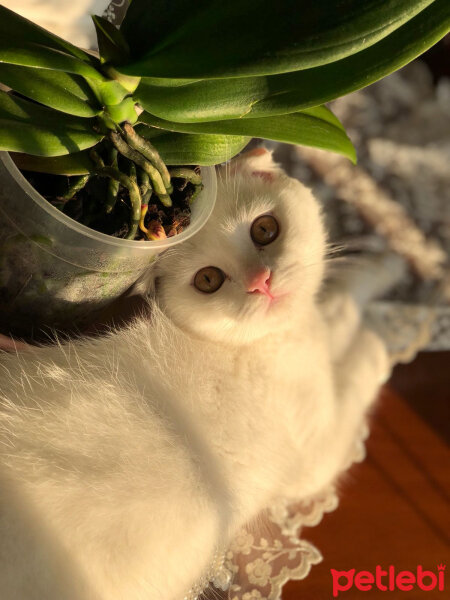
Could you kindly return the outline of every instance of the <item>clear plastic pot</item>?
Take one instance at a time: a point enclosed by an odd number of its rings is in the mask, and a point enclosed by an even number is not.
[[[95,314],[122,294],[146,271],[159,253],[190,238],[206,223],[214,207],[216,196],[216,175],[213,167],[202,167],[204,189],[192,205],[191,224],[179,235],[160,241],[132,241],[115,238],[95,231],[73,220],[54,207],[35,190],[16,167],[8,153],[0,151],[0,328],[1,332],[29,338],[38,331],[53,328],[65,331],[82,328],[92,321]]]

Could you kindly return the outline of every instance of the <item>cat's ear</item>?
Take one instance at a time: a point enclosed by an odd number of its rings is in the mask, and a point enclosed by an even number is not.
[[[274,182],[284,173],[280,166],[274,162],[272,152],[263,147],[259,147],[242,154],[235,158],[230,165],[230,169],[232,173],[244,173],[252,177],[259,178],[268,183]]]
[[[141,276],[133,285],[128,291],[129,296],[141,296],[148,299],[154,297],[156,294],[156,282],[158,274],[154,264],[145,272]]]

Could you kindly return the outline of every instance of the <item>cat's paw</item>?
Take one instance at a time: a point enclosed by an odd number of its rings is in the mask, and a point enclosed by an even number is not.
[[[336,366],[336,371],[342,392],[358,399],[365,411],[376,398],[380,386],[384,384],[390,375],[391,367],[386,349],[380,338],[367,328],[360,328],[357,333],[351,346],[343,359]]]
[[[356,304],[351,295],[345,292],[334,292],[327,295],[324,299],[321,306],[323,316],[327,325],[330,353],[332,360],[337,361],[346,353],[351,344],[360,325],[361,317],[360,312]]]
[[[357,342],[354,348],[354,353],[357,354],[355,368],[358,368],[358,361],[362,378],[361,378],[363,385],[368,389],[367,403],[370,404],[374,398],[378,389],[389,379],[391,372],[391,366],[386,348],[382,340],[372,331],[362,327],[357,334]]]

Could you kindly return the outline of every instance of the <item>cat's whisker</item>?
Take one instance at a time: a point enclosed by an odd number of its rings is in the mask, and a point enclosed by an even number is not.
[[[339,243],[327,243],[325,247],[325,256],[330,256],[343,253],[344,252],[348,249],[348,245],[343,243],[337,244]]]

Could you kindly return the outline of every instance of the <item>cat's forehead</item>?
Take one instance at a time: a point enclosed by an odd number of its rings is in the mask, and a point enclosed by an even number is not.
[[[211,219],[206,226],[206,231],[214,231],[226,234],[235,232],[241,225],[250,225],[259,215],[273,212],[279,204],[279,196],[277,192],[277,186],[268,187],[264,182],[238,175],[234,177],[219,181],[217,202]]]
[[[248,181],[248,177],[236,177],[218,182],[218,194],[216,203],[213,213],[208,221],[198,233],[189,240],[172,251],[165,253],[165,260],[176,253],[179,263],[190,263],[194,262],[197,267],[203,266],[204,261],[214,264],[228,265],[238,260],[244,263],[246,255],[252,254],[253,244],[250,235],[251,225],[255,219],[263,214],[273,214],[279,208],[277,194],[260,183]]]
[[[309,232],[315,231],[314,223],[316,219],[310,219],[308,214],[315,203],[310,192],[298,181],[290,178],[279,169],[272,172],[269,180],[247,169],[241,171],[229,172],[219,171],[217,199],[212,215],[208,221],[198,233],[181,245],[164,253],[163,263],[173,262],[172,257],[180,264],[189,264],[192,268],[202,266],[205,261],[209,264],[220,264],[227,267],[239,261],[244,265],[255,258],[255,248],[251,236],[251,224],[261,215],[272,214],[277,220],[286,237],[294,237],[294,233],[301,233],[303,239],[307,238]],[[286,246],[284,242],[269,248],[270,253],[283,251]]]

